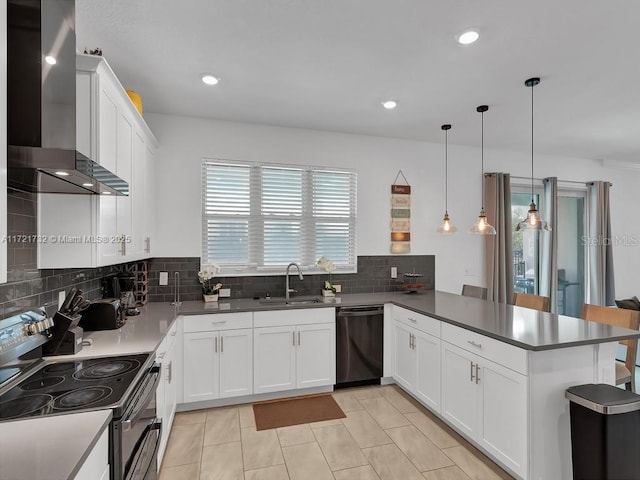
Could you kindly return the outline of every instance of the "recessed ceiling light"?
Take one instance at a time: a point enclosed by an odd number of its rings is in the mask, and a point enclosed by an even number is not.
[[[107,195],[111,195],[111,192],[109,191],[103,191],[102,194]]]
[[[394,100],[387,100],[382,102],[382,105],[385,109],[390,110],[397,108],[398,102]]]
[[[62,171],[56,171],[55,174],[61,176],[68,176],[69,174],[68,172]]]
[[[201,78],[202,82],[208,85],[212,86],[218,84],[219,80],[220,79],[211,74],[203,74]]]
[[[45,62],[49,64],[50,65],[55,65],[57,62],[56,58],[50,55],[46,55],[48,56],[45,56]]]
[[[92,183],[83,183],[82,185],[86,187],[91,187],[95,185]]]
[[[461,44],[466,45],[471,44],[478,40],[479,36],[478,32],[471,30],[472,31],[467,31],[461,34],[458,38],[458,42]]]

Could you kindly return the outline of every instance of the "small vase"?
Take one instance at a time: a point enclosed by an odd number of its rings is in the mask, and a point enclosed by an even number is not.
[[[335,293],[331,290],[328,290],[322,289],[322,296],[325,297],[335,297]]]
[[[209,302],[217,302],[218,300],[218,293],[209,295],[203,294],[203,298],[204,302],[208,303]]]

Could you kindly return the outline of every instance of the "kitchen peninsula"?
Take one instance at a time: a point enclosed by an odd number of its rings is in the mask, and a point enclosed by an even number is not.
[[[184,302],[179,308],[163,303],[151,303],[119,330],[86,333],[94,343],[80,352],[79,356],[113,355],[155,350],[178,319],[176,348],[181,352],[183,316],[198,316],[190,322],[211,322],[210,313],[223,316],[230,313],[288,310],[297,310],[301,318],[312,309],[385,304],[384,382],[398,384],[513,474],[524,479],[571,478],[571,464],[568,402],[564,397],[564,391],[568,386],[586,383],[613,383],[615,367],[614,362],[617,341],[626,338],[640,337],[640,333],[574,318],[552,314],[436,291],[429,291],[420,294],[386,293],[344,295],[313,304],[289,305],[246,299],[237,299],[210,304],[199,302]],[[227,403],[247,402],[260,398],[256,395],[224,399]],[[178,392],[178,410],[186,410],[203,407],[183,402]],[[417,354],[416,364],[406,355],[409,343]],[[281,392],[283,396],[292,395],[290,391]],[[177,366],[176,375],[184,374]]]

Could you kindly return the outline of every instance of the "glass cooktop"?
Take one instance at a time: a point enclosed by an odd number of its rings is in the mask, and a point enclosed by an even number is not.
[[[136,378],[141,368],[149,358],[149,354],[86,359],[66,362],[49,363],[11,389],[0,397],[0,421],[14,419],[105,408],[119,403],[129,387]]]

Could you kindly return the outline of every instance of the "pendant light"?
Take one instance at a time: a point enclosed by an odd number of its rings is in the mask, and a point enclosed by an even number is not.
[[[448,210],[448,132],[451,128],[450,124],[441,125],[441,129],[445,132],[445,212],[442,225],[437,229],[437,233],[444,235],[449,235],[453,234],[457,232],[457,228],[452,225],[449,217]]]
[[[488,223],[484,207],[484,112],[488,111],[489,107],[486,105],[481,105],[476,108],[477,112],[481,113],[481,123],[482,127],[481,134],[481,143],[482,187],[481,209],[477,221],[473,224],[469,230],[469,234],[484,235],[496,235],[496,231],[494,227]]]
[[[531,202],[526,219],[518,223],[514,231],[520,231],[525,229],[532,230],[541,230],[550,231],[552,230],[546,221],[542,219],[538,212],[534,198],[534,92],[533,94],[534,87],[540,83],[540,78],[536,77],[525,80],[525,86],[532,88],[531,89]]]

